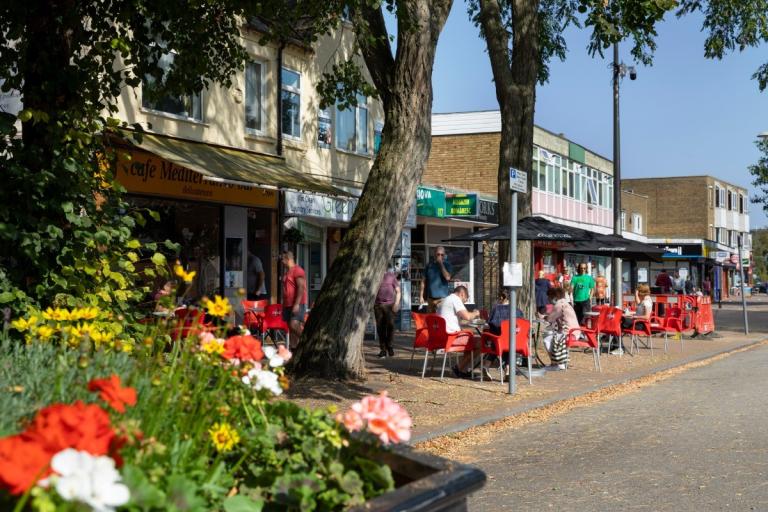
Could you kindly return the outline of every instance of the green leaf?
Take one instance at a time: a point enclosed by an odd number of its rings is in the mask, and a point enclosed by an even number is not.
[[[151,261],[157,266],[161,266],[166,264],[167,263],[166,256],[161,253],[157,252],[151,257]]]
[[[228,498],[224,501],[223,505],[225,512],[259,512],[263,509],[264,503],[253,501],[253,500],[241,495],[236,495]]]
[[[144,473],[137,467],[130,465],[125,465],[122,471],[124,483],[130,488],[130,504],[144,510],[156,508],[157,509],[163,508],[166,498],[164,493],[150,482]]]
[[[0,292],[0,304],[4,304],[13,301],[15,297],[14,293],[10,291],[3,291],[5,292]]]

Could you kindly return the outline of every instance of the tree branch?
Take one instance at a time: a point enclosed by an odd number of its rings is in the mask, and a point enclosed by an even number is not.
[[[356,33],[357,41],[369,72],[375,85],[384,101],[392,88],[393,72],[395,64],[381,7],[375,8],[370,6],[367,2],[363,2],[361,9],[354,14],[357,26]]]
[[[480,10],[478,18],[481,24],[483,34],[486,40],[493,72],[498,102],[502,106],[508,103],[504,99],[508,94],[507,86],[513,83],[511,69],[508,34],[502,20],[502,15],[498,0],[479,0]]]

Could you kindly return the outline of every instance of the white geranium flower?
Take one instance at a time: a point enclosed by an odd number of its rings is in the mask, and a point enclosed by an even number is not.
[[[242,379],[243,383],[252,387],[258,391],[263,389],[267,389],[275,395],[280,395],[283,391],[278,381],[278,375],[270,371],[253,368]]]
[[[278,355],[278,351],[273,347],[264,347],[263,350],[264,353],[269,362],[269,366],[275,368],[282,366],[285,362],[284,358]]]
[[[126,504],[130,498],[129,488],[120,482],[121,477],[115,466],[114,460],[106,456],[94,456],[87,452],[68,448],[54,455],[51,461],[51,468],[56,473],[47,479],[53,483],[58,494],[67,501],[75,501],[83,503],[91,507],[95,512],[112,512],[116,507]]]

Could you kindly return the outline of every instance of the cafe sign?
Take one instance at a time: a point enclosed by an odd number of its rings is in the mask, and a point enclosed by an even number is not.
[[[260,187],[213,181],[207,176],[144,151],[118,151],[116,179],[130,193],[208,202],[255,207],[277,208],[277,194],[275,190],[259,188]]]
[[[289,191],[285,191],[285,214],[288,216],[307,217],[311,217],[342,222],[350,222],[358,201],[356,198],[350,198],[336,197],[319,194],[308,193]]]
[[[450,217],[476,217],[478,208],[478,199],[476,194],[461,194],[453,193],[445,195],[446,205],[446,215]]]

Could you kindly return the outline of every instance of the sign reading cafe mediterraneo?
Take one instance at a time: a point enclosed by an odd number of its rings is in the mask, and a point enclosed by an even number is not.
[[[273,190],[206,180],[205,175],[143,151],[119,152],[116,179],[131,193],[165,197],[256,207],[277,208],[277,193]]]

